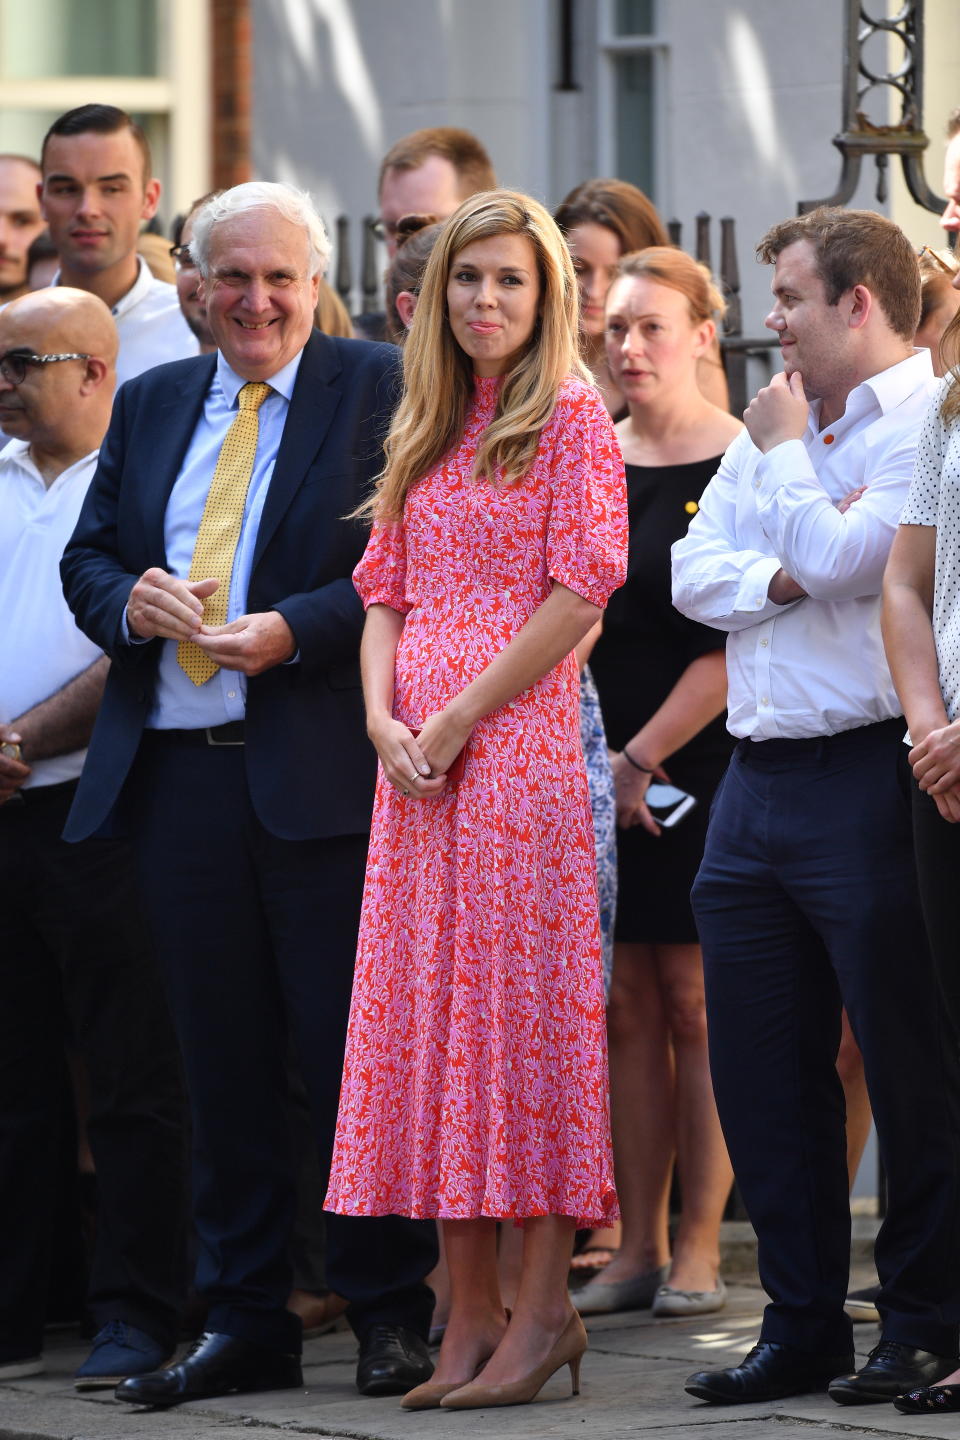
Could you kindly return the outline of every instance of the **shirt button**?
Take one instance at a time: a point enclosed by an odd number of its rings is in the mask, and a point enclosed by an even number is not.
[[[754,481],[754,488],[757,489],[761,488],[761,481],[758,477]]]
[[[765,695],[761,697],[761,704],[765,706],[769,704],[769,698]]]
[[[236,698],[236,691],[232,690],[227,693],[227,697],[231,699]]]
[[[769,642],[768,643],[768,639],[765,638],[760,641],[760,645],[763,647],[767,647]]]

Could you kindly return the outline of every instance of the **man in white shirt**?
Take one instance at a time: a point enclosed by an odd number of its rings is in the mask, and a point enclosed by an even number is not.
[[[693,901],[703,947],[714,1088],[735,1173],[758,1237],[761,1280],[769,1296],[759,1343],[737,1367],[690,1376],[687,1391],[713,1403],[766,1400],[824,1388],[841,1404],[890,1400],[955,1368],[960,1289],[956,1255],[958,1053],[938,1000],[916,894],[901,711],[885,661],[880,632],[880,592],[884,566],[910,480],[917,438],[933,385],[929,353],[911,347],[919,313],[919,277],[913,252],[899,228],[872,212],[821,210],[774,227],[757,248],[759,259],[775,266],[768,326],[778,332],[785,370],[754,398],[685,538],[674,546],[674,602],[684,614],[728,632],[729,729],[741,739],[717,796]],[[850,1242],[843,1096],[835,1069],[843,1003],[860,1046],[888,1182],[888,1211],[876,1245],[884,1339],[857,1374],[845,1302]]]
[[[62,1081],[67,1034],[84,1062],[89,1094],[88,1135],[98,1180],[98,1224],[87,1305],[99,1328],[91,1354],[78,1373],[77,1388],[98,1388],[156,1365],[174,1350],[185,1287],[185,1174],[179,1058],[155,963],[133,893],[133,864],[126,844],[96,838],[72,847],[62,839],[109,663],[74,623],[63,597],[57,570],[94,472],[111,411],[117,339],[106,305],[87,293],[61,286],[19,298],[0,311],[0,427],[9,440],[0,454],[0,866],[4,902],[0,910],[0,1228],[0,1381],[39,1372],[60,1173]]]
[[[90,291],[106,303],[114,317],[119,338],[118,385],[158,364],[195,355],[199,348],[181,313],[175,287],[155,278],[136,249],[141,223],[156,214],[161,183],[151,175],[151,158],[145,135],[124,111],[108,105],[85,105],[61,115],[45,135],[42,152],[41,206],[60,259],[60,271],[55,283]]]

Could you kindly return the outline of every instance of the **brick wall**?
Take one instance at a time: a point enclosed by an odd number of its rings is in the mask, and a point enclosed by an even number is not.
[[[227,188],[251,179],[252,23],[249,0],[210,0],[212,48],[212,189]]]

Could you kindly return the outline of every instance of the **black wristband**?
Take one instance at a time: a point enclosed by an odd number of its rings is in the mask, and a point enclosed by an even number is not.
[[[643,766],[634,760],[625,745],[621,752],[632,767],[644,774],[652,775],[654,771]]]

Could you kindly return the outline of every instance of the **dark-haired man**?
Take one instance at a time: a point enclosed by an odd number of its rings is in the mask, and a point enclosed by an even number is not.
[[[382,161],[378,183],[380,225],[391,259],[396,252],[396,223],[405,215],[414,213],[433,214],[439,221],[448,218],[466,198],[480,191],[495,188],[497,183],[490,157],[481,142],[470,131],[449,126],[420,129],[396,141]]]
[[[118,384],[160,363],[198,354],[198,345],[182,317],[174,286],[155,279],[136,249],[140,226],[157,212],[161,183],[153,177],[149,148],[145,135],[124,111],[108,105],[84,105],[61,115],[48,130],[42,146],[40,204],[61,261],[56,283],[90,291],[108,304],[117,325],[120,347],[117,368]]]
[[[757,256],[775,267],[768,327],[778,334],[785,369],[747,407],[745,431],[730,447],[685,537],[674,546],[674,601],[685,614],[728,632],[729,728],[740,739],[715,803],[693,902],[703,949],[714,1088],[733,1167],[758,1238],[761,1281],[769,1296],[759,1343],[738,1366],[690,1376],[688,1392],[713,1403],[767,1400],[825,1388],[839,1404],[886,1401],[955,1369],[960,1301],[958,1237],[957,1049],[938,1000],[916,891],[901,710],[886,663],[880,633],[880,590],[886,559],[911,477],[918,433],[933,388],[929,352],[912,350],[920,300],[917,259],[898,226],[872,213],[826,209],[775,226],[761,241]],[[843,1095],[835,1067],[844,1004],[861,1050],[888,1183],[888,1210],[876,1243],[883,1339],[857,1374],[845,1310],[850,1238]]]
[[[190,208],[174,228],[174,244],[171,248],[175,266],[177,295],[183,317],[199,344],[201,353],[206,354],[215,353],[217,346],[207,318],[206,305],[200,297],[200,272],[190,246],[193,234],[193,222],[198,212],[217,192],[209,192],[193,202]]]
[[[37,186],[40,179],[40,170],[36,162],[24,156],[3,153],[0,157],[0,305],[10,301],[27,292],[27,253],[32,242],[45,229],[37,198]]]

